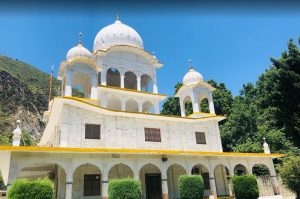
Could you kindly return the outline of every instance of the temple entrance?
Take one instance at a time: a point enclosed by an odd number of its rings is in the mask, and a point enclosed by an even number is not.
[[[146,193],[147,199],[161,199],[162,197],[161,179],[161,174],[159,173],[155,173],[151,174],[145,174],[146,189]]]

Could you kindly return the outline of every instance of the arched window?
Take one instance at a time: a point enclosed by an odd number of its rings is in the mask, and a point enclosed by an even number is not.
[[[86,73],[75,72],[73,76],[72,83],[72,96],[81,97],[90,98],[91,90],[91,80],[89,76],[90,75],[84,74]]]
[[[121,110],[121,102],[118,98],[112,97],[110,99],[109,97],[107,104],[107,108],[113,110]]]
[[[133,72],[129,71],[125,73],[124,86],[125,88],[137,90],[137,78],[135,74]]]
[[[152,103],[148,101],[144,102],[143,105],[142,112],[147,113],[154,113],[154,107]]]
[[[117,69],[113,68],[109,68],[111,69],[108,69],[106,78],[107,84],[107,86],[119,87],[121,86],[120,83],[120,73]]]
[[[101,83],[101,72],[99,72],[98,75],[98,80],[97,78],[98,82],[99,86]]]
[[[186,96],[183,101],[183,103],[185,111],[186,116],[187,116],[193,113],[192,101],[190,96]]]
[[[131,99],[132,100],[128,100],[126,103],[126,105],[125,110],[131,112],[138,112],[138,103],[135,101]]]
[[[207,98],[205,98],[201,100],[199,106],[201,112],[208,113],[210,112],[209,107],[209,103]]]
[[[234,169],[234,174],[239,176],[244,175],[248,173],[246,167],[243,165],[241,164],[239,164],[235,166]]]
[[[153,92],[153,82],[152,78],[148,75],[147,74],[143,74],[141,77],[141,91],[146,92]]]

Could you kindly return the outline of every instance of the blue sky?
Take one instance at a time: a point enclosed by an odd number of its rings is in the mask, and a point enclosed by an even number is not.
[[[238,94],[243,84],[247,82],[255,82],[260,74],[270,66],[270,57],[279,57],[282,51],[286,49],[287,42],[291,37],[297,42],[300,35],[300,12],[289,12],[288,7],[284,12],[279,8],[274,9],[260,8],[245,9],[237,7],[229,9],[222,7],[218,9],[198,6],[199,8],[163,6],[161,9],[159,5],[153,9],[144,9],[140,7],[131,8],[127,6],[87,7],[70,9],[54,8],[45,10],[41,9],[26,10],[21,7],[15,10],[11,7],[6,11],[2,6],[0,14],[0,54],[19,59],[32,65],[46,72],[50,71],[51,65],[55,65],[56,70],[70,48],[77,44],[79,31],[83,33],[83,44],[92,51],[93,41],[98,31],[103,27],[114,22],[117,12],[119,12],[122,22],[134,28],[140,35],[144,42],[145,49],[149,52],[155,51],[156,55],[160,62],[164,63],[164,67],[158,70],[158,86],[160,93],[172,95],[174,91],[173,87],[176,82],[181,81],[188,68],[188,60],[192,59],[193,66],[204,76],[205,80],[213,79],[219,82],[224,82],[234,95]]]

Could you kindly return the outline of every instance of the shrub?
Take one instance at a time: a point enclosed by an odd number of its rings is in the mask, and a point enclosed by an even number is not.
[[[256,199],[259,197],[259,193],[257,181],[255,176],[253,175],[244,175],[240,176],[233,176],[232,181],[236,199]]]
[[[292,157],[290,158],[285,160],[283,164],[280,168],[280,174],[283,183],[287,188],[296,193],[297,197],[297,199],[300,199],[300,157]]]
[[[23,179],[19,179],[13,182],[13,183],[8,192],[8,199],[26,199],[24,198],[31,199],[53,199],[54,197],[54,186],[53,182],[46,178],[46,179],[31,180]]]
[[[204,184],[202,176],[198,175],[183,175],[179,177],[179,184],[180,198],[183,199],[202,199],[204,195]]]
[[[131,179],[117,179],[109,181],[108,190],[108,198],[111,199],[141,199],[141,185],[140,181],[135,180]]]

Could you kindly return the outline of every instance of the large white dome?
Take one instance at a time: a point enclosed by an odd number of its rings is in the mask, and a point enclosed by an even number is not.
[[[86,58],[91,59],[93,58],[91,52],[89,50],[82,46],[83,45],[79,43],[78,45],[74,47],[69,50],[66,57],[67,59],[67,61],[69,61],[76,58]]]
[[[203,78],[203,77],[200,73],[196,71],[192,68],[190,68],[188,72],[184,77],[183,80],[183,84],[186,85],[191,85],[196,84],[200,82],[204,81]]]
[[[132,28],[124,24],[118,19],[117,19],[114,23],[105,27],[99,31],[95,38],[94,43],[94,52],[98,51],[96,50],[106,49],[112,46],[117,45],[126,45],[141,48],[143,49],[143,42],[139,34]]]

